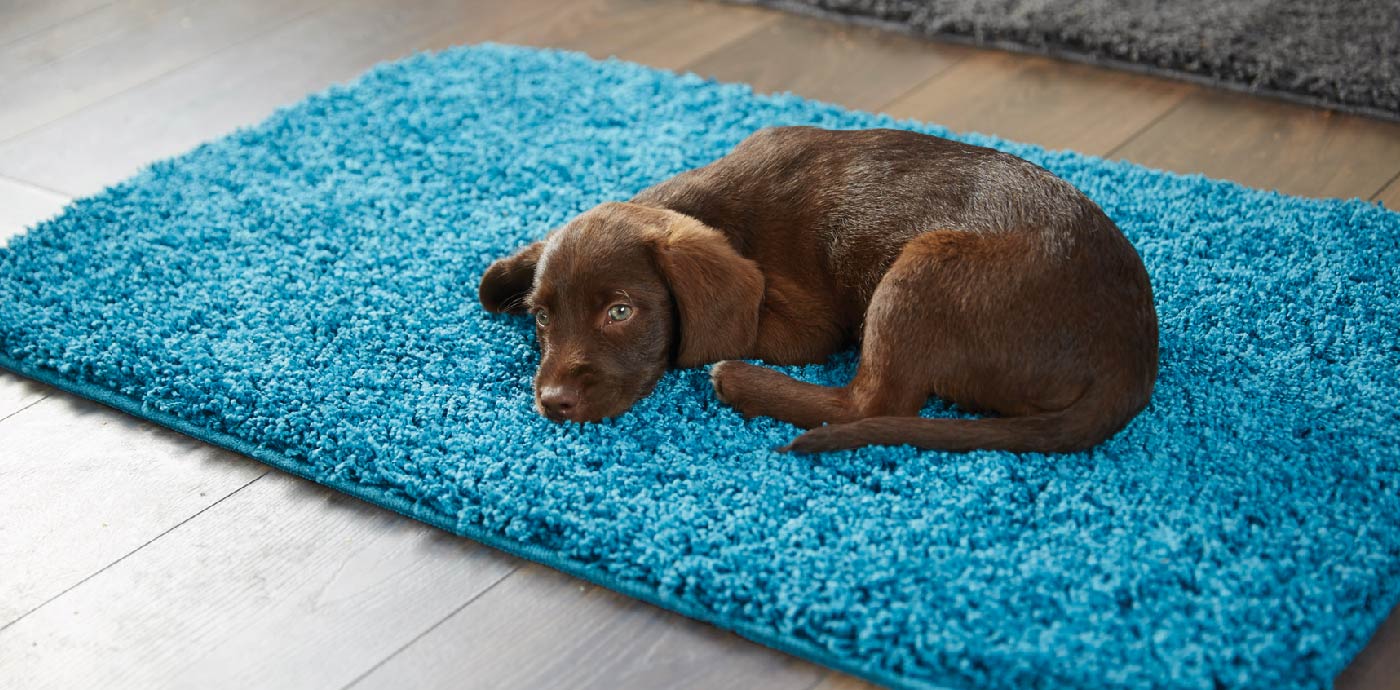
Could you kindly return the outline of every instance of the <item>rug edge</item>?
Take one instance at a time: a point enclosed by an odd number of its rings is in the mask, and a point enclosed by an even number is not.
[[[852,663],[811,643],[786,637],[745,621],[730,622],[681,599],[668,599],[653,591],[557,555],[557,551],[508,539],[474,527],[459,530],[454,520],[437,511],[417,505],[378,486],[319,478],[304,471],[304,465],[232,434],[210,430],[161,411],[148,409],[137,401],[95,384],[70,378],[51,370],[25,364],[0,352],[0,369],[57,389],[242,456],[434,528],[560,572],[682,616],[736,634],[756,644],[806,660],[822,667],[843,672],[884,687],[917,690],[970,690],[965,686],[941,685],[892,675]],[[1333,679],[1352,664],[1374,638],[1392,610],[1400,608],[1400,598],[1383,607],[1379,619],[1346,656],[1346,663],[1333,674]]]
[[[136,400],[89,382],[73,379],[51,370],[28,365],[0,352],[0,369],[55,388],[239,455],[451,534],[544,566],[696,621],[732,632],[752,642],[805,660],[825,668],[843,672],[885,687],[918,690],[968,690],[962,686],[939,685],[891,675],[855,664],[811,643],[785,636],[741,620],[731,622],[680,599],[670,599],[630,581],[620,579],[559,555],[557,551],[508,539],[475,527],[459,529],[454,519],[384,490],[383,486],[316,477],[305,471],[305,465],[234,435],[205,428],[165,412],[149,409]]]
[[[760,7],[844,25],[878,29],[936,44],[941,43],[1007,52],[1016,54],[1045,57],[1219,89],[1226,92],[1264,98],[1286,103],[1376,119],[1385,122],[1400,122],[1400,112],[1392,112],[1382,108],[1346,103],[1279,89],[1253,88],[1246,84],[1189,72],[1116,59],[1091,52],[1079,51],[1052,46],[1040,49],[1024,44],[1002,40],[983,41],[969,36],[947,33],[928,34],[898,22],[869,16],[843,13],[810,6],[797,0],[721,0],[732,5]]]

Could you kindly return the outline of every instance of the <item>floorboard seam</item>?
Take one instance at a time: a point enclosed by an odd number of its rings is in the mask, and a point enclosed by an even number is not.
[[[971,57],[971,54],[965,54],[950,62],[942,68],[937,70],[915,84],[904,90],[901,93],[880,105],[878,112],[883,113],[893,105],[938,79],[942,78],[954,68]],[[913,118],[900,118],[904,120]]]
[[[1132,142],[1159,123],[1182,106],[1191,94],[1189,91],[1173,104],[1116,145],[1104,153],[1101,157],[1106,160],[1115,155]]]
[[[137,553],[156,541],[186,524],[245,489],[249,486],[271,473],[272,469],[267,469],[259,475],[191,515],[108,564],[16,617],[0,626],[0,634],[27,617]]]
[[[15,411],[3,417],[0,417],[0,423],[1,423],[37,405],[45,400],[49,399],[54,394],[50,392]]]
[[[382,659],[347,683],[341,690],[346,690],[358,684],[405,650],[413,645],[452,618],[458,613],[491,591],[499,584],[513,575],[523,567],[523,563],[517,563],[506,573],[443,617],[386,656]]]
[[[1400,180],[1400,171],[1399,171],[1384,183],[1372,194],[1367,199],[1374,202],[1377,201],[1381,194],[1393,184]]]
[[[72,195],[34,182],[19,178],[6,174],[0,174],[0,181],[20,187],[22,187],[45,194],[61,198],[70,203],[74,198]]]
[[[781,17],[775,14],[774,16],[766,16],[755,22],[753,27],[739,35],[710,50],[706,51],[687,62],[675,71],[679,73],[695,73],[694,67],[707,59],[721,52],[737,42],[748,38],[759,31],[776,23]],[[646,39],[642,39],[633,46],[638,45]]]

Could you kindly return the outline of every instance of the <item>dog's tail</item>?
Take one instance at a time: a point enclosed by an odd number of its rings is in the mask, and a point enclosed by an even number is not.
[[[812,429],[793,440],[783,451],[807,453],[852,449],[868,445],[910,445],[924,449],[960,452],[985,449],[1018,452],[1062,453],[1087,449],[1111,437],[1146,405],[1151,389],[1150,383],[1144,396],[1125,395],[1122,387],[1110,385],[1094,386],[1070,406],[1058,411],[1028,416],[962,419],[909,417],[874,417]]]

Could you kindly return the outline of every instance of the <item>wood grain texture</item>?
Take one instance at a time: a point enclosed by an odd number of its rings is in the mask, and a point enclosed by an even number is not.
[[[27,183],[0,177],[0,247],[6,246],[10,238],[26,230],[41,221],[54,216],[72,200],[67,196],[55,193]],[[0,416],[4,416],[3,408],[0,408]]]
[[[45,65],[137,29],[171,9],[187,3],[192,0],[134,0],[114,1],[107,0],[89,11],[7,43],[0,43],[0,79],[7,79]]]
[[[748,83],[761,92],[790,92],[862,110],[875,111],[973,53],[970,49],[936,44],[866,28],[843,26],[801,17],[784,16],[686,66],[689,71],[723,81]]]
[[[943,125],[960,132],[979,132],[1056,149],[1071,149],[1091,155],[1104,155],[1173,108],[1194,88],[1180,83],[1043,58],[986,51],[980,51],[885,107],[885,111],[900,118],[914,118]]]
[[[385,4],[374,0],[348,0],[295,19],[255,39],[234,46],[0,145],[0,174],[77,196],[93,193],[128,176],[148,162],[176,154],[241,126],[257,123],[280,105],[290,104],[315,91],[349,79],[378,62],[402,56],[420,49],[428,37],[450,32],[461,41],[486,40],[541,11],[558,5],[566,0],[526,0],[502,4],[487,0],[408,0]]]
[[[731,635],[534,564],[520,569],[467,608],[455,614],[355,684],[356,689],[517,688],[575,690],[647,690],[653,688],[756,688],[805,690],[827,673],[818,667],[767,650]]]
[[[26,37],[73,21],[111,2],[111,0],[7,0],[2,6],[4,21],[0,23],[0,47],[13,43]]]
[[[1400,171],[1400,125],[1214,90],[1197,89],[1174,110],[1113,152],[1113,156],[1152,167],[1233,180],[1249,186],[1297,195],[1369,199]]]
[[[728,6],[683,0],[594,0],[574,3],[557,13],[550,13],[502,34],[499,39],[503,42],[582,51],[596,58],[616,57],[664,69],[680,70],[695,60],[777,20],[780,15],[751,7]]]
[[[0,684],[14,688],[151,687],[230,688],[340,688],[444,616],[468,603],[518,566],[513,559],[280,472],[272,472],[238,492],[10,627],[0,637]]]
[[[0,626],[5,626],[204,509],[268,470],[258,463],[98,405],[60,393],[0,421],[0,563],[5,564],[0,584]],[[5,373],[6,389],[17,379]],[[2,687],[24,687],[2,682]]]
[[[228,47],[251,38],[327,3],[331,0],[263,0],[236,2],[200,0],[186,3],[158,3],[152,7],[133,6],[127,16],[153,9],[155,16],[124,31],[108,34],[102,41],[39,67],[5,75],[7,99],[0,111],[0,141],[4,141]],[[3,63],[11,63],[7,49]]]

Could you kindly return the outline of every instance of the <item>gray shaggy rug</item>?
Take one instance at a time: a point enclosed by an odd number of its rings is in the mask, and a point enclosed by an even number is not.
[[[1152,73],[1400,121],[1400,0],[734,0],[828,18],[901,30],[914,34]]]

